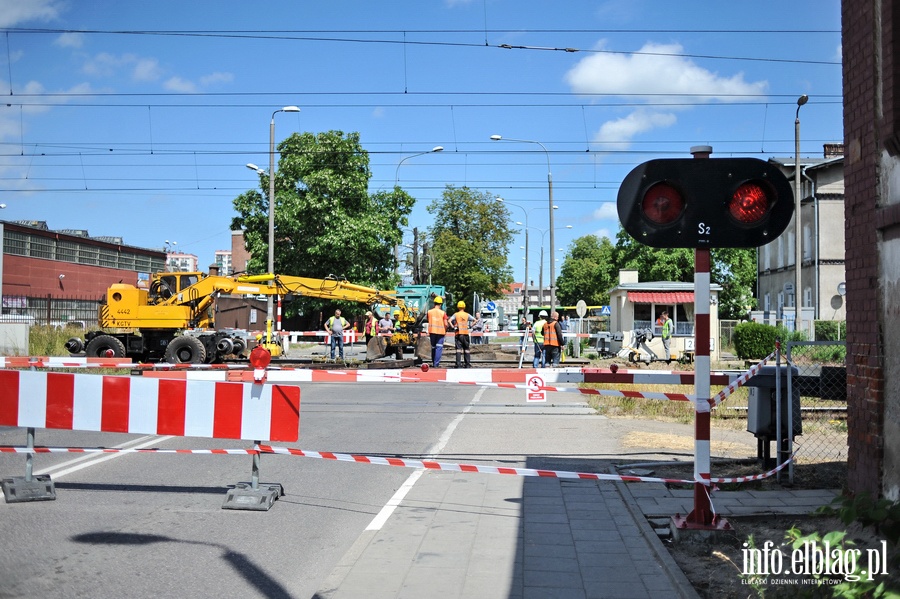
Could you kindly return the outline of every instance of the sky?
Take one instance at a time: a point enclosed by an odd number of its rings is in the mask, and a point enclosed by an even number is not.
[[[0,91],[6,97],[0,115],[0,221],[45,220],[51,229],[86,229],[91,236],[117,236],[133,247],[163,248],[167,241],[180,251],[197,255],[201,270],[214,261],[215,250],[230,249],[234,198],[260,184],[247,162],[268,170],[269,125],[274,115],[276,144],[293,132],[356,131],[370,156],[370,192],[401,186],[417,199],[408,228],[428,229],[433,219],[426,209],[450,185],[488,192],[507,201],[512,221],[523,222],[508,255],[517,282],[525,278],[525,231],[528,227],[529,280],[549,282],[550,255],[556,256],[556,274],[572,241],[587,234],[614,237],[619,228],[615,204],[619,184],[634,166],[655,158],[687,158],[692,145],[711,145],[714,157],[793,157],[798,96],[810,96],[801,110],[801,156],[822,157],[823,144],[843,141],[839,0],[724,2],[476,0],[400,0],[385,2],[208,1],[0,0]],[[549,246],[549,173],[553,187],[555,253]],[[285,106],[299,106],[300,113],[274,113]]]

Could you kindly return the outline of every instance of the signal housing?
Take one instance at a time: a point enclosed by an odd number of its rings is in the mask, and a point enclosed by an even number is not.
[[[746,248],[762,246],[774,240],[787,228],[794,210],[793,188],[783,173],[774,165],[755,158],[710,158],[706,159],[664,159],[652,160],[639,165],[626,176],[619,189],[617,205],[620,220],[625,230],[640,243],[656,248]]]

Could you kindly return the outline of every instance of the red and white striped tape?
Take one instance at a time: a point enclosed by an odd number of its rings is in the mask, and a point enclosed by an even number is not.
[[[731,383],[714,397],[710,401],[710,407],[716,407],[724,401],[728,397],[745,384],[751,378],[756,375],[761,368],[766,364],[766,362],[774,357],[775,353],[773,352],[762,360],[756,365],[751,368],[744,374]]]
[[[300,387],[294,386],[251,384],[138,377],[58,373],[39,371],[0,370],[0,426],[8,426],[167,435],[282,441],[296,441],[299,437]]]
[[[372,456],[331,452],[308,451],[296,448],[275,447],[261,444],[251,449],[169,449],[147,448],[83,448],[0,446],[0,453],[34,454],[47,453],[132,453],[155,454],[243,455],[262,454],[287,455],[336,461],[455,472],[468,472],[549,478],[678,484],[692,484],[696,481],[671,478],[604,474],[569,471],[490,466],[411,459],[395,457]],[[709,479],[713,483],[739,483],[760,480],[770,477],[787,466],[795,457],[791,456],[788,460],[770,471],[756,475],[736,477],[718,477]]]
[[[99,358],[32,356],[30,357],[0,357],[0,369],[17,368],[38,368],[45,369],[68,368],[101,368],[143,370],[147,369],[168,370],[219,370],[223,371],[248,368],[248,364],[199,364],[137,363],[125,358]]]

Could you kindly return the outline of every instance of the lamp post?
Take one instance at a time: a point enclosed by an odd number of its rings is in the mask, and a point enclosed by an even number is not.
[[[427,154],[440,152],[445,149],[441,146],[436,146],[428,151],[416,153],[402,158],[398,163],[395,172],[395,182],[394,187],[398,187],[399,177],[399,171],[400,167],[406,160]],[[395,245],[394,251],[395,263],[395,274],[399,274],[399,246]]]
[[[172,272],[170,261],[169,263],[169,254],[174,253],[176,249],[173,246],[177,245],[177,241],[165,240],[164,250],[166,255],[166,272]]]
[[[273,111],[270,122],[269,167],[268,220],[268,261],[267,268],[269,274],[274,274],[274,235],[275,213],[275,146],[274,137],[275,115],[280,112],[300,112],[300,108],[296,106],[286,106],[281,109]],[[267,301],[266,346],[274,356],[279,351],[273,340],[274,307],[273,296],[269,294]],[[260,173],[262,172],[255,164],[247,164],[246,166]]]
[[[802,233],[801,222],[801,186],[800,145],[800,124],[799,113],[800,107],[807,103],[809,97],[805,94],[798,97],[795,119],[795,171],[794,175],[795,205],[795,288],[794,295],[795,317],[795,330],[802,331],[802,311],[801,306],[802,291],[801,282],[802,248],[801,237]]]
[[[553,239],[553,229],[542,230],[535,227],[530,227],[526,226],[526,244],[527,242],[527,232],[529,228],[541,232],[540,260],[539,277],[539,304],[543,305],[543,277],[544,255],[544,238],[548,232]],[[550,257],[551,273],[553,268],[554,256],[553,249],[551,245]],[[551,282],[551,312],[555,309],[553,291]],[[573,225],[566,225],[564,229],[572,229]],[[526,246],[526,264],[528,253]],[[522,222],[517,222],[516,225],[522,225]],[[558,249],[562,252],[562,247]],[[554,206],[554,209],[558,208]]]
[[[407,160],[419,156],[432,153],[437,153],[442,151],[445,149],[441,146],[436,146],[431,150],[410,155],[403,158],[398,162],[395,172],[395,188],[398,184],[399,178],[399,167]]]
[[[525,219],[524,223],[525,229],[525,267],[523,289],[523,307],[526,315],[529,303],[528,292],[529,288],[528,281],[529,264],[528,263],[528,248],[529,244],[528,229],[528,210],[521,206],[507,201],[503,197],[498,197],[497,200],[504,203],[521,209],[525,215]],[[523,223],[519,221],[515,221],[517,225],[522,225]]]
[[[554,225],[554,215],[552,176],[550,165],[550,154],[546,147],[540,141],[508,138],[504,138],[500,135],[493,135],[489,138],[494,141],[506,141],[524,143],[531,143],[539,145],[546,155],[547,163],[548,196],[549,200],[548,208],[549,216],[550,246],[554,247],[554,237],[553,233]],[[556,304],[555,285],[555,269],[551,259],[550,272],[550,288],[551,302],[550,300],[551,314],[555,309]]]

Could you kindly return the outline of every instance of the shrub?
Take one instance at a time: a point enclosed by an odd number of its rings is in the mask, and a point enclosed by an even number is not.
[[[815,333],[816,341],[837,341],[846,339],[846,321],[824,321],[820,320],[815,322]]]
[[[805,340],[805,334],[801,332],[792,332],[782,327],[777,327],[755,322],[743,322],[734,329],[733,341],[737,355],[741,359],[761,359],[774,352],[776,340],[789,341],[800,341]]]

